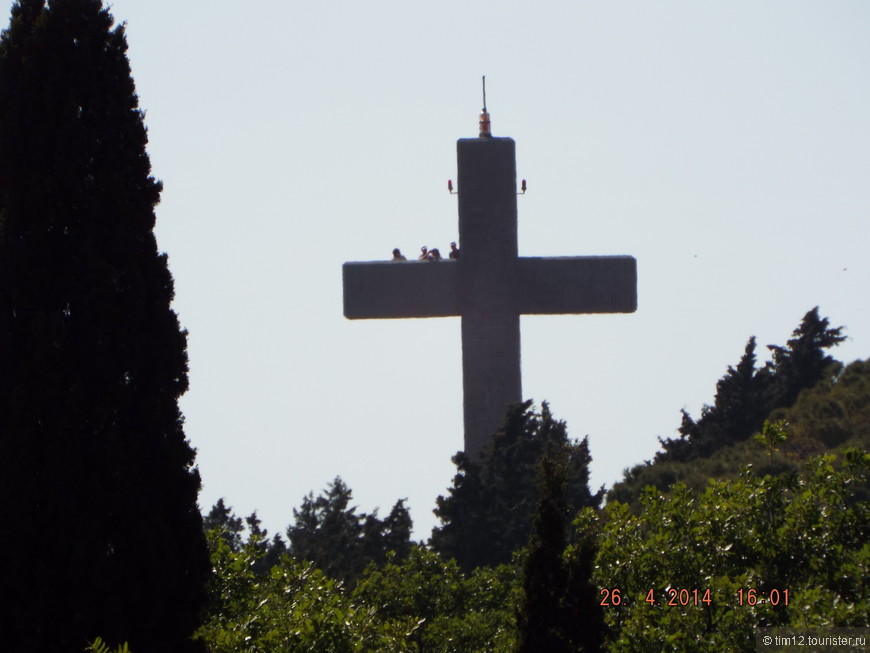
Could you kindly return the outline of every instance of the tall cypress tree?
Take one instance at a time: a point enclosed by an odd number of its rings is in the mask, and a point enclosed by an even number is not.
[[[0,541],[0,593],[7,608],[1,612],[4,651],[79,651],[98,636],[109,642],[127,641],[136,653],[200,650],[189,638],[199,623],[209,565],[197,500],[200,483],[193,450],[185,438],[177,399],[188,388],[186,336],[170,306],[174,290],[165,255],[158,254],[153,229],[161,185],[151,176],[145,129],[127,59],[125,31],[96,0],[19,0],[12,8],[11,24],[0,37],[0,517],[7,529]]]
[[[565,631],[566,620],[562,604],[565,598],[567,586],[567,571],[563,556],[567,541],[566,537],[567,507],[565,499],[566,471],[558,459],[545,454],[541,460],[541,493],[534,519],[534,523],[527,556],[523,570],[523,598],[517,610],[518,640],[517,653],[535,653],[539,651],[547,651],[553,653],[569,653],[575,649]],[[581,615],[571,615],[576,621]]]
[[[516,611],[518,635],[516,653],[536,653],[540,651],[551,653],[597,653],[602,650],[605,627],[599,592],[591,581],[596,547],[593,534],[585,533],[577,544],[576,554],[566,557],[567,533],[572,514],[566,499],[570,453],[567,446],[544,454],[540,461],[540,496],[534,517],[534,523],[523,568],[523,594]]]

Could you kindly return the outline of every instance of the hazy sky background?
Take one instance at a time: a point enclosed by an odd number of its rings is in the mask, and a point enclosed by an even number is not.
[[[593,486],[614,483],[624,469],[654,456],[658,436],[674,436],[683,406],[696,417],[729,365],[736,364],[750,335],[758,336],[760,365],[767,357],[766,344],[784,344],[807,310],[816,306],[851,338],[833,353],[844,362],[870,356],[870,122],[870,3],[862,1],[610,2],[351,2],[115,0],[114,19],[128,22],[129,56],[149,131],[153,172],[165,185],[158,214],[158,247],[168,252],[178,294],[174,305],[189,336],[191,389],[181,402],[205,486],[199,501],[205,511],[221,496],[242,516],[256,509],[270,532],[283,531],[307,491],[318,493],[338,474],[350,486],[361,511],[387,513],[398,498],[408,497],[417,538],[426,538],[435,521],[431,511],[456,471],[449,458],[462,446],[460,319],[349,321],[342,316],[341,263],[389,258],[393,246],[413,255],[422,244],[446,250],[457,235],[456,199],[445,188],[456,175],[455,140],[477,135],[481,75],[485,74],[494,134],[517,140],[517,171],[530,188],[519,204],[521,256],[633,254],[639,263],[638,312],[630,315],[523,317],[523,395],[548,402],[574,438],[590,435]]]

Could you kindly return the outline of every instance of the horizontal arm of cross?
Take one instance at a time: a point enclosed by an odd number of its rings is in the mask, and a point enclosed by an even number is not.
[[[458,297],[458,262],[446,260],[437,262],[429,261],[396,262],[392,261],[360,262],[348,262],[343,265],[344,304],[344,314],[347,319],[415,318],[460,316]]]
[[[508,290],[517,314],[560,314],[631,313],[637,309],[637,261],[631,256],[516,258],[515,287]],[[344,302],[344,315],[349,319],[417,318],[459,316],[462,311],[464,291],[460,283],[460,263],[453,261],[430,262],[426,261],[395,262],[391,261],[351,262],[343,264]]]
[[[517,279],[519,286],[516,298],[517,311],[521,314],[579,314],[602,313],[630,313],[637,310],[637,271],[636,260],[630,256],[586,256],[582,257],[519,258]]]

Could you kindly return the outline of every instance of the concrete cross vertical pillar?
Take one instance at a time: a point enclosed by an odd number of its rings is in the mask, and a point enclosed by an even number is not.
[[[522,401],[520,350],[520,317],[516,307],[517,243],[517,201],[515,143],[511,138],[482,137],[474,139],[460,139],[457,143],[458,176],[457,181],[461,257],[458,262],[460,279],[459,298],[462,326],[463,387],[466,452],[471,456],[479,452],[504,418],[509,403]]]

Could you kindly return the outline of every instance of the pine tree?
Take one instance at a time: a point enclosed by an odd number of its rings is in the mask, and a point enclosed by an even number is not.
[[[819,317],[818,306],[805,313],[800,325],[794,330],[785,347],[768,345],[772,353],[772,361],[765,367],[765,371],[773,378],[767,396],[769,409],[793,404],[801,390],[812,387],[823,378],[825,370],[835,362],[834,358],[827,354],[826,350],[838,345],[847,338],[842,335],[843,327],[830,328],[828,319]]]
[[[12,8],[11,24],[0,38],[0,508],[4,524],[17,529],[0,538],[0,594],[7,605],[2,614],[3,649],[11,651],[79,651],[99,636],[109,643],[127,642],[136,653],[201,650],[189,640],[200,621],[209,563],[197,501],[200,482],[193,450],[185,438],[177,399],[188,388],[186,336],[170,306],[174,290],[165,255],[158,255],[153,229],[161,185],[151,176],[146,134],[126,54],[126,35],[97,0],[19,0]]]
[[[351,506],[352,492],[339,476],[329,485],[323,495],[316,497],[311,492],[304,498],[299,510],[293,510],[296,525],[288,527],[287,535],[293,555],[311,561],[319,568],[339,580],[346,580],[360,573],[366,564],[360,557],[359,544],[363,536],[363,523],[366,517],[356,514],[356,506]]]
[[[357,506],[351,506],[352,490],[337,476],[321,495],[315,498],[312,492],[304,498],[299,510],[293,509],[295,523],[286,530],[292,555],[311,562],[337,580],[355,582],[369,563],[381,563],[385,561],[388,551],[395,551],[399,560],[405,558],[411,550],[410,538],[412,521],[403,499],[397,502],[386,519],[382,520],[377,517],[377,509],[370,515],[356,512]]]
[[[231,550],[237,553],[241,551],[243,546],[242,536],[244,531],[243,522],[241,518],[235,515],[231,507],[226,506],[223,498],[220,498],[203,519],[203,528],[206,533],[216,528],[220,529],[220,536]]]
[[[248,544],[259,550],[259,555],[253,565],[254,572],[262,577],[270,572],[273,567],[279,563],[282,556],[287,553],[287,546],[280,534],[276,534],[270,541],[268,537],[268,530],[261,527],[261,522],[255,511],[245,519],[249,531]]]

